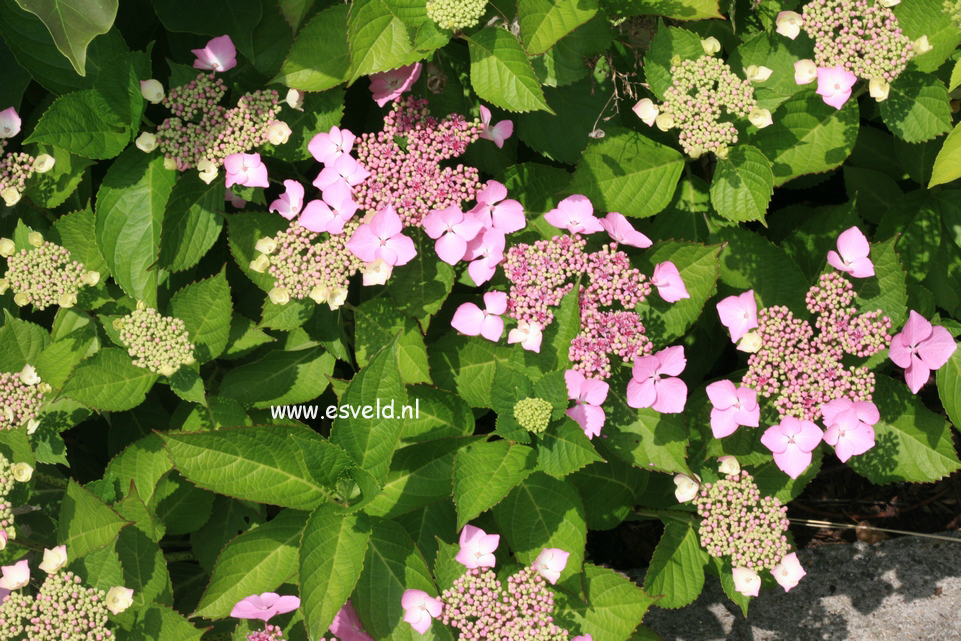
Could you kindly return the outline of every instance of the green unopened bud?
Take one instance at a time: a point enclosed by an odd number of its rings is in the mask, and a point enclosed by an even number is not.
[[[533,433],[543,433],[547,428],[551,419],[552,405],[547,401],[540,398],[533,398],[529,397],[521,400],[516,403],[514,407],[514,419],[525,429]]]

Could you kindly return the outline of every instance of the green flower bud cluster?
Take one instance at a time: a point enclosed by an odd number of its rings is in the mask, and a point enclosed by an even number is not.
[[[547,428],[551,419],[552,409],[552,405],[546,400],[539,398],[529,398],[531,397],[520,400],[514,405],[514,417],[523,428],[533,433],[543,433]]]
[[[0,629],[4,634],[3,639],[20,639],[24,629],[24,619],[29,615],[33,600],[20,589],[9,593],[0,605]]]
[[[0,530],[5,530],[9,540],[15,538],[14,521],[14,516],[12,510],[12,505],[8,498],[12,492],[15,482],[13,471],[13,466],[9,460],[2,454],[0,454]],[[0,630],[5,628],[0,621]]]
[[[190,341],[184,322],[177,318],[163,316],[156,309],[144,307],[140,302],[137,309],[130,314],[115,321],[114,327],[120,331],[120,339],[126,347],[135,365],[165,376],[171,376],[183,365],[190,365],[196,361],[193,354],[194,346]]]
[[[27,638],[31,641],[105,641],[115,638],[113,632],[106,628],[108,613],[106,605],[106,594],[100,590],[81,586],[81,578],[72,572],[62,571],[48,575],[26,614],[29,621],[26,625]]]
[[[33,374],[34,380],[28,382],[23,380],[23,376],[21,372],[12,373],[4,372],[0,374],[0,430],[7,429],[13,429],[25,424],[35,418],[38,410],[43,401],[44,391],[47,387],[39,382],[39,377]]]
[[[782,505],[778,499],[770,497],[761,497],[759,489],[747,471],[729,475],[715,483],[707,483],[702,486],[695,500],[698,513],[703,519],[699,529],[700,544],[714,557],[730,556],[734,566],[756,570],[774,568],[789,551],[786,533],[788,528],[787,507]]]
[[[487,0],[428,0],[426,7],[428,17],[443,29],[457,30],[472,27],[478,24],[486,9]]]
[[[950,17],[956,28],[961,29],[961,0],[944,0],[943,5],[943,9],[946,15]]]
[[[82,263],[72,260],[68,250],[51,242],[44,241],[37,231],[31,235],[31,242],[35,247],[21,249],[7,258],[8,268],[4,279],[0,280],[0,294],[8,287],[14,292],[14,302],[20,306],[32,304],[40,311],[51,305],[58,305],[62,307],[71,307],[76,303],[79,290],[82,286],[93,285],[99,282],[100,274],[94,271],[87,271]]]

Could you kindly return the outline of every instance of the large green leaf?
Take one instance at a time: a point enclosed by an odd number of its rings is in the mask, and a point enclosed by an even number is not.
[[[222,353],[226,346],[230,329],[232,306],[229,286],[226,279],[225,269],[208,279],[192,283],[175,294],[171,302],[173,316],[183,320],[191,340],[195,347],[194,353],[197,360],[202,363],[215,359]]]
[[[118,0],[17,0],[18,4],[24,9],[37,15],[47,27],[58,49],[70,62],[77,73],[81,76],[85,76],[86,56],[87,46],[96,36],[107,33],[113,24],[118,8]]]
[[[697,598],[703,588],[705,579],[705,567],[709,556],[701,546],[694,523],[671,520],[666,523],[665,531],[655,551],[644,579],[644,588],[650,595],[664,595],[658,602],[659,607],[674,609],[690,604]]]
[[[551,477],[541,472],[536,472],[523,480],[498,504],[493,509],[493,514],[517,560],[523,564],[531,564],[544,548],[559,548],[569,552],[570,557],[558,583],[576,593],[580,592],[579,574],[584,558],[584,548],[586,541],[586,524],[583,504],[577,492],[569,482]]]
[[[232,0],[228,3],[213,2],[209,3],[197,3],[192,0],[151,0],[154,10],[164,27],[169,31],[190,33],[218,37],[225,34],[229,35],[238,49],[249,56],[253,53],[251,40],[252,32],[261,19],[263,12],[261,0]]]
[[[55,222],[53,228],[58,237],[51,239],[70,251],[72,259],[81,262],[88,269],[102,272],[107,270],[107,265],[100,251],[96,241],[96,229],[95,216],[89,205],[86,209],[73,212],[60,217]]]
[[[278,405],[290,405],[307,402],[319,396],[329,385],[327,377],[332,374],[336,359],[321,347],[317,346],[295,351],[271,350],[256,360],[230,370],[221,383],[220,393],[224,396],[235,399],[247,406],[262,408]]]
[[[350,54],[347,37],[348,7],[345,3],[324,10],[313,17],[303,28],[297,36],[279,74],[272,82],[279,82],[289,87],[306,91],[322,91],[336,86],[347,80],[350,69]]]
[[[592,530],[609,530],[620,524],[631,514],[638,497],[647,485],[647,480],[650,473],[635,467],[612,456],[607,456],[608,460],[595,462],[569,476],[568,480],[577,488],[585,506],[587,526]]]
[[[163,442],[157,434],[151,433],[127,447],[110,461],[104,475],[104,479],[114,479],[118,482],[121,493],[126,494],[133,482],[143,500],[147,503],[151,503],[156,485],[172,467],[170,459],[163,447]]]
[[[678,20],[685,20],[690,21],[711,18],[721,18],[718,0],[606,0],[602,3],[612,14],[620,17],[625,16],[642,15],[661,16]]]
[[[880,310],[891,319],[895,328],[900,327],[907,315],[907,293],[906,278],[897,253],[894,248],[897,239],[893,238],[883,243],[873,243],[871,249],[871,259],[875,267],[875,278],[863,279],[853,283],[857,296],[856,302],[858,309],[864,312]]]
[[[471,63],[470,69],[471,83],[479,98],[509,111],[520,112],[542,110],[554,113],[546,102],[538,80],[523,48],[515,36],[503,28],[491,26],[478,31],[468,38]]]
[[[570,611],[569,622],[566,616],[561,616],[561,623],[570,629],[577,629],[583,634],[589,634],[597,641],[628,641],[655,599],[623,575],[611,569],[584,563],[584,591],[587,602],[568,594],[558,595],[565,613]]]
[[[880,109],[884,122],[895,135],[910,143],[926,141],[950,130],[952,125],[949,95],[942,81],[932,75],[909,71],[902,72],[891,84],[888,99],[880,102]]]
[[[949,13],[945,11],[941,0],[915,0],[911,2],[903,2],[894,8],[899,26],[910,40],[914,41],[923,36],[927,37],[932,50],[913,59],[911,64],[923,72],[934,72],[949,57],[961,40],[961,32],[953,22]]]
[[[928,186],[929,188],[961,178],[961,123],[950,132],[935,160],[934,166]]]
[[[149,156],[132,146],[110,166],[97,193],[96,211],[96,236],[98,245],[114,278],[130,297],[144,301],[149,308],[157,305],[157,286],[159,273],[154,266],[158,252],[164,209],[175,180],[175,172],[163,168],[163,157],[157,155]]]
[[[346,457],[335,458],[329,469],[320,470],[308,469],[301,449],[291,435],[295,434],[329,445],[306,428],[290,425],[270,425],[229,428],[206,432],[169,432],[162,435],[167,449],[177,469],[189,480],[200,487],[236,498],[304,510],[312,509],[326,502],[333,502],[336,497],[335,483],[350,465]],[[325,484],[317,481],[319,475],[324,475]]]
[[[635,409],[628,406],[624,397],[620,395],[609,395],[606,407],[608,414],[603,431],[609,438],[605,443],[622,459],[640,468],[671,473],[691,473],[686,460],[688,440],[687,426],[681,414],[663,414],[649,408]]]
[[[634,131],[618,128],[610,128],[604,138],[589,145],[576,168],[573,178],[566,191],[586,195],[599,211],[617,211],[631,217],[647,217],[658,213],[669,204],[684,165],[683,156],[675,150],[657,143]]]
[[[735,50],[728,60],[728,65],[735,71],[749,67],[750,65],[765,66],[772,70],[772,74],[767,80],[753,85],[759,108],[767,108],[774,114],[778,106],[790,97],[805,89],[805,85],[798,85],[794,79],[794,63],[808,56],[804,48],[805,44],[802,40],[790,40],[777,34],[762,31],[748,39]]]
[[[6,308],[3,312],[4,323],[0,331],[0,372],[19,372],[27,364],[36,365],[37,361],[50,342],[50,335],[42,326],[13,317]]]
[[[562,38],[579,26],[592,18],[597,12],[596,0],[519,0],[517,8],[522,42],[529,55],[543,54]]]
[[[955,349],[949,361],[937,371],[937,385],[940,398],[946,412],[956,429],[961,430],[961,350]]]
[[[562,87],[587,77],[592,72],[585,60],[608,49],[613,39],[613,31],[610,20],[604,12],[598,12],[594,17],[563,38],[545,53],[531,58],[532,65],[542,84],[551,87]]]
[[[331,431],[331,442],[341,446],[360,467],[370,472],[377,481],[383,481],[387,475],[391,458],[399,443],[403,422],[401,418],[389,419],[374,415],[374,407],[379,409],[388,404],[393,404],[397,413],[407,402],[407,395],[398,367],[398,338],[394,338],[370,360],[367,366],[355,375],[340,398],[341,411],[346,408],[350,411],[350,418],[343,418],[343,411],[334,421]]]
[[[505,440],[474,443],[462,449],[457,455],[453,470],[453,494],[458,516],[457,529],[461,529],[466,523],[500,502],[504,496],[535,469],[535,452],[528,446],[512,444]]]
[[[485,339],[449,333],[429,348],[429,362],[432,376],[438,387],[457,394],[473,407],[491,407],[490,391],[497,365],[506,366],[511,359],[513,350],[493,344]]]
[[[58,543],[67,545],[72,559],[80,558],[93,551],[111,544],[115,541],[120,531],[127,523],[118,514],[90,492],[70,478],[61,504],[58,522],[59,526],[57,537]]]
[[[401,313],[390,300],[383,298],[367,300],[355,308],[355,355],[359,366],[366,366],[373,354],[392,339],[395,334],[400,332],[397,354],[399,371],[405,384],[430,383],[430,378],[426,350],[420,328],[415,320]]]
[[[564,477],[580,469],[589,464],[601,459],[591,442],[584,432],[574,421],[567,419],[538,437],[537,457],[539,470],[558,478]]]
[[[712,204],[721,216],[735,222],[763,221],[771,198],[773,194],[774,178],[770,161],[756,148],[749,145],[737,145],[730,149],[728,157],[719,160],[713,178],[710,191]]]
[[[235,604],[249,595],[274,590],[298,571],[298,551],[308,516],[306,512],[288,509],[282,511],[271,521],[241,534],[226,544],[220,553],[208,584],[194,614],[213,619],[227,617]]]
[[[136,639],[149,639],[153,641],[199,641],[205,630],[196,629],[183,615],[170,607],[154,603],[138,611],[138,616],[128,638],[125,634],[123,638]]]
[[[826,104],[816,93],[805,91],[790,98],[773,114],[774,124],[759,130],[748,141],[757,147],[771,162],[774,175],[774,185],[778,186],[801,175],[825,172],[841,164],[853,150],[858,135],[859,115],[857,101],[849,100],[841,110]]]
[[[752,289],[761,300],[761,308],[784,304],[797,314],[805,315],[804,298],[808,285],[801,271],[783,250],[764,238],[745,229],[735,228],[725,228],[716,233],[716,240],[724,242],[728,245],[721,251],[719,264],[721,280],[732,287],[745,290]]]
[[[881,419],[875,426],[875,446],[864,454],[850,458],[847,463],[850,467],[876,484],[904,481],[917,482],[930,482],[939,480],[961,468],[952,440],[950,424],[940,416],[928,410],[916,395],[912,394],[903,382],[877,375],[877,382],[873,399],[879,410]]]
[[[144,401],[149,390],[158,376],[147,369],[135,366],[125,350],[117,348],[106,348],[80,363],[73,371],[62,390],[62,394],[92,408],[103,411],[122,411],[132,409]]]
[[[324,635],[337,613],[353,591],[360,577],[371,534],[367,514],[339,514],[322,507],[314,511],[310,516],[300,544],[299,572],[301,579],[302,606],[308,631],[312,638],[319,638]]]
[[[666,92],[673,84],[673,74],[672,69],[675,61],[678,57],[682,60],[693,60],[706,55],[700,41],[700,36],[686,29],[674,27],[661,27],[657,29],[649,49],[644,58],[644,73],[651,90],[659,99],[664,100],[666,96]]]
[[[218,179],[206,185],[195,172],[187,172],[180,176],[173,188],[166,204],[159,244],[159,265],[172,271],[181,271],[194,266],[214,244],[219,237],[223,226],[224,183]]]
[[[163,531],[158,529],[153,516],[141,499],[135,487],[132,487],[125,497],[114,505],[120,515],[134,522],[133,526],[127,527],[120,532],[115,548],[123,570],[123,585],[134,589],[133,602],[138,609],[149,603],[154,602],[171,605],[173,601],[172,581],[158,540],[162,537]]]
[[[42,174],[34,174],[32,178],[27,181],[24,195],[28,196],[34,203],[50,209],[60,206],[74,193],[87,174],[86,169],[95,163],[90,159],[81,157],[64,149],[48,145],[40,145],[37,152],[50,154],[56,160],[53,168]],[[60,218],[55,223],[59,223]]]
[[[24,142],[31,143],[49,144],[86,158],[107,159],[117,156],[127,145],[130,140],[130,130],[125,122],[114,113],[102,95],[94,90],[82,90],[66,94],[57,99],[44,113],[33,132]],[[138,149],[132,149],[137,155],[146,159],[146,155]],[[162,158],[157,158],[162,165]]]
[[[407,27],[402,20],[395,16],[383,0],[356,0],[351,2],[347,22],[347,40],[350,53],[350,83],[356,81],[359,77],[398,68],[414,62],[420,57],[412,52],[410,38]]]

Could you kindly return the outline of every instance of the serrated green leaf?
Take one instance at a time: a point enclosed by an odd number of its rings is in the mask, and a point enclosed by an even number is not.
[[[171,432],[162,435],[166,448],[178,470],[189,480],[200,487],[238,498],[303,510],[309,510],[334,499],[333,481],[328,485],[321,485],[307,468],[300,448],[290,435],[305,433],[306,428],[289,425],[270,425],[247,427],[225,428],[216,431],[191,433]],[[338,476],[342,470],[322,470]]]
[[[906,316],[907,292],[905,273],[902,269],[898,255],[894,249],[896,238],[882,243],[873,243],[871,247],[871,259],[875,267],[875,279],[861,279],[853,284],[857,295],[856,302],[858,309],[863,312],[879,310],[891,319],[894,327],[900,327]]]
[[[130,633],[130,639],[140,639],[154,641],[199,641],[205,631],[195,628],[183,615],[169,607],[157,604],[151,604],[138,612],[138,617]]]
[[[654,215],[666,207],[670,201],[684,165],[683,156],[675,150],[657,143],[634,131],[614,127],[608,130],[604,138],[589,145],[575,171],[566,192],[583,194],[589,198],[599,211],[617,211],[629,217],[646,217]]]
[[[87,158],[98,159],[108,159],[117,156],[129,143],[129,128],[115,116],[101,95],[93,90],[80,90],[61,96],[44,113],[33,132],[24,142],[31,143],[49,144]],[[139,156],[144,157],[143,153],[134,148]]]
[[[218,180],[206,185],[195,172],[187,172],[179,178],[173,187],[166,205],[160,234],[158,264],[172,271],[181,271],[195,266],[217,240],[223,227],[224,183]]]
[[[580,593],[579,573],[583,562],[586,539],[586,526],[583,503],[573,486],[565,480],[556,479],[541,472],[535,472],[520,482],[493,510],[494,517],[518,561],[524,565],[532,563],[544,548],[560,548],[570,553],[567,564],[557,584]]]
[[[350,70],[350,56],[347,37],[348,6],[344,4],[331,7],[315,15],[298,34],[278,76],[271,81],[281,83],[289,87],[306,91],[322,91],[336,86],[347,80]]]
[[[587,602],[566,594],[560,598],[565,610],[569,608],[571,621],[564,626],[578,630],[583,634],[589,634],[598,641],[625,641],[630,638],[641,621],[651,604],[656,600],[626,577],[611,569],[585,563],[584,568],[584,591]]]
[[[92,551],[112,544],[127,522],[88,490],[84,488],[75,481],[70,479],[61,504],[57,539],[58,543],[67,545],[72,559],[80,558]]]
[[[423,233],[415,232],[411,234],[417,249],[417,254],[413,260],[394,273],[386,285],[394,303],[401,312],[417,319],[426,332],[432,316],[438,312],[451,291],[455,280],[455,273],[451,266],[438,259],[433,248],[434,242]]]
[[[136,522],[133,526],[124,528],[119,534],[115,548],[123,568],[124,584],[134,590],[133,602],[139,609],[152,602],[168,605],[172,605],[173,599],[172,583],[162,551],[157,540],[162,533],[157,532],[151,515],[134,487],[117,506],[119,512]]]
[[[609,456],[607,461],[594,462],[569,476],[568,480],[577,488],[585,506],[587,526],[591,530],[610,530],[625,520],[632,511],[638,497],[647,485],[648,472],[639,469],[620,460],[616,457]]]
[[[763,221],[773,193],[774,177],[770,162],[758,149],[749,145],[736,145],[729,150],[728,158],[719,159],[713,178],[710,191],[712,204],[721,216],[734,222]]]
[[[27,181],[24,195],[28,196],[33,202],[51,209],[59,206],[65,202],[70,195],[74,193],[87,174],[86,169],[95,163],[91,160],[74,154],[54,146],[42,145],[37,150],[41,153],[46,153],[54,158],[56,164],[48,171],[41,174],[36,173]],[[55,226],[63,219],[61,218],[53,222]]]
[[[257,241],[265,237],[274,237],[279,231],[289,228],[289,222],[282,217],[273,213],[251,212],[242,212],[230,215],[228,219],[228,237],[231,253],[236,263],[250,280],[265,292],[269,292],[274,286],[275,278],[267,273],[256,272],[250,268],[250,263],[258,253],[255,249]],[[291,303],[300,302],[295,299]]]
[[[895,246],[903,264],[905,271],[912,281],[919,282],[932,270],[941,239],[942,215],[947,213],[947,217],[961,215],[961,204],[955,203],[956,192],[944,192],[937,194],[919,190],[907,194],[893,204],[883,218],[876,234],[878,238],[885,238],[895,233],[900,232]]]
[[[148,307],[156,307],[158,272],[154,267],[158,250],[165,205],[174,183],[175,172],[163,168],[163,158],[158,155],[150,156],[132,147],[111,165],[104,178],[97,195],[96,210],[96,235],[99,248],[114,278],[127,294],[136,300],[145,302]]]
[[[942,147],[935,160],[933,169],[928,188],[953,181],[961,177],[961,123],[950,132],[945,140]]]
[[[607,0],[603,3],[613,15],[620,17],[624,16],[643,15],[662,16],[673,19],[690,21],[711,18],[720,18],[718,0],[681,0],[677,1],[657,0]]]
[[[394,15],[383,0],[356,0],[351,3],[347,21],[347,40],[350,53],[350,74],[349,85],[362,76],[399,68],[416,61],[420,58],[412,49],[408,30],[404,22]]]
[[[961,351],[956,348],[948,362],[937,371],[936,379],[939,396],[946,412],[956,429],[961,430]]]
[[[565,86],[587,77],[591,72],[587,59],[608,49],[613,39],[613,32],[610,21],[605,13],[599,12],[591,19],[560,40],[543,55],[531,58],[532,65],[542,84],[546,86],[557,87]]]
[[[118,0],[55,0],[51,1],[31,0],[17,0],[18,4],[24,9],[38,16],[47,27],[58,49],[70,62],[77,73],[81,76],[85,76],[86,56],[87,46],[96,36],[107,33],[113,24],[118,8]]]
[[[513,350],[493,344],[483,339],[449,333],[429,347],[428,356],[432,378],[438,387],[457,394],[473,407],[491,407],[490,391],[497,365],[506,366],[511,360]]]
[[[659,99],[664,100],[666,96],[666,92],[673,84],[672,62],[677,56],[682,60],[694,60],[705,55],[699,36],[689,30],[675,27],[662,27],[657,29],[644,58],[644,73],[651,90]]]
[[[328,386],[327,376],[332,374],[336,359],[320,346],[295,351],[271,350],[255,361],[243,365],[229,371],[221,383],[220,394],[237,400],[246,406],[262,408],[278,405],[290,405],[307,402],[319,396]]]
[[[774,114],[774,124],[758,130],[748,141],[759,149],[771,163],[774,175],[774,185],[779,186],[792,179],[807,174],[826,172],[841,164],[851,153],[858,135],[859,113],[856,101],[848,101],[841,110],[824,103],[820,96],[812,92],[803,92],[786,100]]]
[[[913,42],[923,36],[927,36],[929,44],[932,48],[929,52],[914,57],[910,63],[923,72],[932,72],[939,68],[961,41],[961,32],[953,22],[950,15],[945,11],[941,0],[915,0],[911,2],[901,3],[893,9],[903,33]]]
[[[474,433],[475,419],[470,407],[464,400],[452,393],[427,385],[408,386],[408,400],[414,407],[413,416],[408,415],[405,419],[401,437],[402,442],[407,443],[461,436],[467,436]]]
[[[203,595],[193,614],[212,619],[227,617],[235,604],[247,596],[274,590],[298,571],[298,552],[308,519],[307,512],[287,509],[268,522],[241,534],[227,543],[220,553]],[[317,546],[314,550],[320,552],[325,546]]]
[[[471,63],[471,83],[479,98],[509,111],[520,112],[543,110],[553,114],[545,99],[538,80],[520,42],[507,29],[491,26],[477,32],[468,38]]]
[[[38,359],[50,342],[49,333],[42,327],[36,324],[13,317],[6,308],[3,313],[4,323],[0,331],[0,371],[7,372],[19,372],[27,364],[35,365]]]
[[[564,477],[593,462],[602,460],[582,429],[571,420],[565,420],[558,426],[539,436],[537,450],[538,468],[549,475],[559,478]]]
[[[708,560],[708,555],[701,546],[694,524],[671,520],[666,523],[665,531],[656,548],[644,580],[644,589],[652,595],[664,595],[658,602],[658,606],[676,610],[695,601],[703,589],[705,578],[704,568]]]
[[[597,1],[591,0],[584,2],[577,0],[519,0],[517,10],[522,42],[529,55],[543,54],[562,38],[579,26],[592,18],[597,12]]]
[[[62,388],[70,374],[83,358],[89,355],[88,350],[96,350],[99,346],[96,331],[93,325],[84,325],[47,346],[34,363],[42,380],[58,390]],[[0,329],[0,350],[3,346],[3,331]]]
[[[255,27],[261,20],[263,13],[261,0],[234,0],[229,3],[218,3],[198,4],[190,0],[151,0],[154,10],[166,29],[173,32],[183,32],[218,37],[227,33],[238,48],[249,57],[252,52],[251,35]]]
[[[190,284],[175,294],[171,302],[173,316],[182,320],[195,347],[194,354],[199,363],[203,363],[217,358],[225,349],[228,339],[232,309],[230,290],[224,269],[211,278]]]
[[[107,264],[99,250],[96,240],[96,225],[94,212],[88,206],[86,209],[73,212],[58,218],[54,223],[53,229],[59,237],[57,242],[71,252],[71,258],[80,262],[89,270],[103,272],[107,271]]]
[[[346,514],[336,514],[325,508],[319,508],[310,515],[300,543],[299,573],[301,577],[302,605],[308,633],[317,638],[325,634],[335,616],[352,592],[360,577],[371,534],[368,516],[364,513]]]
[[[888,98],[880,103],[880,109],[884,122],[895,135],[910,143],[926,141],[950,130],[952,123],[949,103],[950,99],[944,84],[934,76],[907,70],[899,75],[891,84]]]
[[[728,64],[735,73],[752,65],[765,66],[772,70],[771,76],[766,81],[753,83],[755,96],[759,107],[768,109],[773,113],[788,98],[805,89],[804,85],[798,85],[794,79],[794,63],[810,55],[804,50],[805,44],[802,40],[789,40],[777,34],[762,31],[749,38],[737,48],[728,60]]]
[[[125,350],[117,348],[105,348],[83,361],[75,368],[63,387],[62,394],[92,408],[103,411],[122,411],[131,409],[143,402],[158,376],[149,370],[135,366]]]
[[[603,432],[610,438],[604,443],[622,459],[638,467],[670,473],[680,473],[691,474],[686,459],[688,441],[687,436],[687,426],[681,414],[663,414],[649,408],[635,409],[628,406],[625,397],[610,395],[606,405],[609,409]]]
[[[458,531],[468,522],[499,503],[505,495],[534,470],[536,457],[533,449],[527,446],[512,444],[504,440],[474,443],[464,448],[458,453],[454,464],[453,483],[453,494],[458,516],[457,527]]]
[[[720,279],[732,287],[745,290],[752,289],[761,300],[759,307],[785,305],[797,314],[805,315],[804,298],[808,285],[801,271],[783,250],[761,236],[741,228],[725,228],[717,232],[715,239],[728,244],[719,254]]]
[[[145,502],[149,504],[152,500],[154,491],[158,482],[173,467],[170,459],[163,447],[163,443],[159,436],[154,433],[150,433],[127,447],[110,461],[103,478],[115,479],[119,485],[120,491],[125,494],[129,490],[132,482]]]
[[[396,333],[400,332],[397,354],[399,372],[405,384],[430,383],[426,349],[420,329],[415,320],[402,314],[392,302],[384,298],[367,300],[355,308],[355,353],[358,366],[366,366],[374,352],[390,341]]]
[[[168,377],[168,382],[172,391],[179,397],[184,400],[204,405],[206,404],[206,393],[203,380],[199,374],[199,365],[195,363],[191,366],[184,365],[178,368],[175,373]]]
[[[879,410],[881,419],[875,426],[875,446],[862,455],[851,457],[847,462],[850,467],[877,485],[900,481],[921,482],[937,481],[961,468],[953,443],[949,423],[926,408],[916,395],[912,394],[903,382],[878,375],[873,399]]]

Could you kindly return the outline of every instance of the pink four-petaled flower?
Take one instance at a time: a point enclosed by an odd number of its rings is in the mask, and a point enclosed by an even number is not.
[[[361,183],[370,176],[370,172],[348,154],[343,154],[325,166],[314,180],[312,184],[319,189],[325,190],[340,180],[344,180],[350,186],[355,186]]]
[[[419,62],[414,64],[388,71],[371,75],[370,89],[377,104],[381,107],[405,93],[420,77],[422,66]]]
[[[741,426],[759,427],[760,410],[754,389],[743,386],[737,388],[734,383],[728,380],[720,380],[707,386],[706,391],[713,406],[710,417],[712,432],[715,438],[723,438],[733,433]]]
[[[749,331],[758,327],[757,308],[753,290],[749,290],[737,296],[730,296],[719,302],[716,306],[722,324],[730,330],[732,341],[736,343]]]
[[[451,321],[451,326],[465,335],[472,336],[482,335],[486,339],[493,341],[498,341],[503,333],[504,323],[500,316],[507,310],[507,293],[495,291],[484,293],[485,310],[481,310],[475,303],[464,303],[458,307]]]
[[[311,200],[304,209],[299,221],[301,225],[311,231],[318,232],[327,232],[334,235],[342,234],[345,223],[351,219],[359,207],[353,199],[350,187],[344,180],[339,180],[322,190],[322,200]]]
[[[634,229],[626,217],[618,212],[609,212],[605,218],[600,220],[600,224],[613,240],[620,244],[628,245],[640,248],[647,248],[652,245],[652,241],[642,233]]]
[[[802,567],[795,552],[783,557],[776,567],[771,569],[771,572],[777,582],[784,588],[785,592],[789,591],[798,584],[801,579],[806,575],[806,571]]]
[[[574,407],[567,410],[566,415],[578,423],[589,439],[599,435],[604,424],[606,416],[602,406],[609,391],[609,384],[604,381],[593,379],[588,379],[580,372],[576,370],[566,370],[565,375],[565,380],[569,396],[576,403]]]
[[[351,131],[334,126],[329,132],[316,134],[308,144],[308,150],[317,161],[326,165],[335,161],[342,155],[349,153],[355,140],[355,136]]]
[[[504,249],[506,245],[506,235],[493,227],[482,231],[469,243],[465,259],[471,261],[468,267],[468,273],[476,285],[480,285],[491,279],[496,272],[496,267],[504,258]]]
[[[500,536],[496,534],[488,534],[483,530],[474,526],[466,525],[460,534],[460,550],[454,559],[469,569],[474,569],[482,567],[495,567],[496,559],[493,553],[499,545]]]
[[[670,260],[656,265],[653,273],[651,277],[651,283],[656,287],[661,298],[668,302],[674,303],[682,299],[691,298],[687,290],[676,266]]]
[[[889,356],[893,362],[904,369],[905,380],[912,392],[916,394],[927,381],[931,371],[939,369],[950,359],[957,346],[951,334],[944,327],[934,326],[922,316],[911,309],[909,317],[901,332],[893,337],[889,350]]]
[[[819,67],[817,73],[818,87],[816,93],[820,95],[825,103],[839,110],[851,96],[853,86],[857,80],[857,76],[840,65],[828,68]]]
[[[358,227],[347,243],[347,248],[356,256],[366,263],[379,259],[392,266],[400,266],[408,263],[418,254],[412,239],[402,234],[403,224],[392,205],[388,206],[373,216],[369,222]]]
[[[521,229],[526,225],[522,206],[518,201],[511,199],[506,199],[507,191],[504,185],[496,181],[491,180],[483,190],[476,195],[477,205],[468,212],[476,215],[485,228],[492,228],[504,234],[512,233]]]
[[[535,322],[520,321],[517,327],[509,331],[507,340],[508,344],[520,343],[523,349],[539,353],[543,337],[541,325]]]
[[[267,169],[258,153],[250,154],[238,153],[229,155],[224,160],[224,166],[226,174],[226,187],[228,188],[235,184],[251,187],[268,187],[269,185]]]
[[[575,194],[560,201],[556,208],[545,214],[545,220],[556,228],[565,229],[571,233],[595,233],[604,229],[600,222],[593,214],[593,206],[588,198],[579,194]]]
[[[844,463],[850,456],[863,454],[875,445],[875,433],[873,426],[881,419],[878,409],[872,401],[853,401],[847,398],[840,398],[821,405],[821,411],[825,426],[824,441],[835,448],[836,455]]]
[[[439,258],[449,264],[454,265],[464,257],[467,252],[468,242],[474,239],[483,227],[483,223],[471,214],[465,215],[458,206],[452,205],[442,210],[433,210],[422,219],[422,226],[429,237],[436,240],[435,250]]]
[[[294,180],[285,180],[284,183],[286,189],[285,193],[271,203],[268,210],[272,212],[278,213],[286,219],[291,220],[299,214],[303,206],[303,202],[305,190],[302,184]]]
[[[219,72],[226,71],[236,66],[236,49],[228,34],[210,40],[204,48],[191,51],[197,58],[193,64],[194,68]]]
[[[539,574],[552,585],[556,583],[566,566],[570,553],[564,550],[556,548],[544,548],[532,564],[531,568]]]
[[[852,227],[840,234],[837,240],[837,252],[830,250],[827,255],[827,262],[836,269],[848,273],[853,277],[858,278],[870,277],[875,275],[874,265],[870,259],[870,244],[862,232],[856,227]]]
[[[297,609],[300,605],[300,599],[295,596],[281,596],[275,593],[268,592],[258,595],[253,595],[245,598],[236,604],[230,613],[230,617],[245,619],[258,619],[266,622],[275,615],[290,612]]]
[[[425,591],[409,589],[403,593],[401,605],[405,610],[404,621],[408,623],[419,633],[424,634],[430,626],[432,619],[439,617],[443,609],[443,602],[436,598],[429,596]]]
[[[777,466],[795,480],[808,466],[812,459],[812,452],[822,440],[823,432],[811,421],[798,419],[792,416],[784,416],[780,423],[770,427],[765,431],[760,440],[773,454],[773,458]]]
[[[490,126],[492,115],[489,109],[483,105],[480,106],[481,122],[481,129],[480,138],[493,141],[498,148],[502,148],[505,140],[511,136],[513,132],[513,123],[509,120],[499,121],[496,125]]]
[[[683,346],[676,346],[666,348],[653,355],[635,357],[632,372],[632,378],[627,387],[627,404],[635,408],[645,408],[650,407],[661,413],[678,413],[683,411],[687,397],[687,386],[680,378],[676,378],[684,370],[686,363]]]

